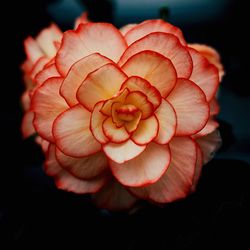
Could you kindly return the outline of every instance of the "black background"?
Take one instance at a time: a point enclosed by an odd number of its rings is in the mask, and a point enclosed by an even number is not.
[[[222,83],[219,100],[222,106],[220,115],[223,146],[217,157],[205,166],[197,192],[185,200],[171,204],[164,208],[160,208],[148,205],[133,215],[119,214],[110,214],[96,210],[87,197],[80,196],[55,189],[52,180],[44,174],[41,167],[43,158],[40,150],[31,139],[23,142],[20,131],[22,112],[19,101],[23,88],[19,66],[24,59],[22,40],[27,36],[35,34],[55,19],[63,29],[70,28],[73,20],[65,16],[77,17],[77,13],[57,9],[56,1],[35,0],[37,1],[1,1],[1,79],[0,114],[1,136],[0,203],[0,249],[7,249],[14,246],[19,250],[22,245],[36,249],[43,244],[48,247],[52,243],[58,245],[70,243],[73,250],[78,245],[83,249],[95,249],[99,247],[111,249],[213,249],[233,246],[237,249],[249,249],[249,238],[250,164],[250,135],[249,131],[250,119],[249,111],[250,107],[249,75],[249,43],[247,39],[249,12],[244,1],[226,1],[225,9],[215,16],[211,15],[201,20],[193,15],[190,22],[188,4],[179,16],[170,8],[169,20],[181,26],[188,41],[210,44],[220,50],[227,74]],[[138,12],[132,13],[125,9],[120,17],[115,14],[115,5],[108,1],[83,1],[89,11],[91,19],[95,21],[111,21],[118,25],[157,17],[157,13],[142,11],[145,6],[141,5],[142,13]],[[197,5],[197,16],[205,15],[213,8],[217,14],[215,2],[211,0],[211,9],[204,9]],[[194,1],[190,0],[190,8],[195,8]],[[133,1],[139,5],[142,1]],[[8,17],[2,17],[5,12]]]

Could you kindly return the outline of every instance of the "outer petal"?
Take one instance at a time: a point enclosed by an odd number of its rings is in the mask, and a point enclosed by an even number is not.
[[[125,188],[116,181],[112,180],[107,183],[99,192],[93,195],[93,199],[97,206],[103,208],[107,209],[111,211],[126,210],[132,207],[135,203],[137,199],[130,194]]]
[[[138,25],[136,24],[128,24],[120,28],[120,31],[123,36],[125,36],[128,31],[129,31],[136,26]]]
[[[77,98],[81,104],[85,107],[90,111],[92,111],[94,107],[97,102],[109,99],[119,92],[120,88],[122,84],[127,78],[125,74],[113,64],[107,64],[90,74],[88,76],[77,91]]]
[[[210,161],[213,157],[215,153],[220,147],[222,143],[222,142],[219,131],[217,130],[215,130],[215,131],[203,137],[198,138],[196,141],[199,145],[202,151],[203,155],[203,164],[205,164]]]
[[[32,69],[30,73],[29,74],[31,79],[34,81],[36,76],[40,71],[44,69],[45,65],[49,62],[49,59],[47,57],[43,56],[44,57],[41,57],[37,60]]]
[[[179,41],[178,38],[171,34],[163,33],[159,32],[155,32],[148,35],[135,42],[129,46],[122,56],[119,62],[121,66],[131,57],[139,52],[147,50],[155,51],[162,55],[171,60],[177,72],[178,77],[189,78],[192,72],[192,60],[187,48],[182,46]]]
[[[56,57],[56,64],[59,71],[64,77],[72,65],[80,59],[91,54],[95,53],[99,53],[109,58],[115,62],[117,62],[127,46],[125,41],[123,37],[119,31],[113,25],[106,23],[89,23],[85,24],[80,24],[76,31],[69,31],[65,32],[63,38],[61,47]]]
[[[211,100],[215,95],[217,91],[219,83],[219,79],[218,70],[214,65],[209,63],[208,60],[195,50],[189,47],[189,51],[193,61],[193,71],[191,77],[190,75],[190,80],[191,80],[197,84],[204,92],[208,101],[212,101]]]
[[[136,130],[133,134],[131,138],[136,144],[140,145],[144,145],[149,143],[150,142],[157,136],[159,128],[158,121],[157,119],[154,115],[145,120],[141,120]]]
[[[97,153],[92,155],[88,157],[78,158],[74,158],[66,155],[57,148],[56,151],[56,157],[61,166],[66,170],[76,177],[82,179],[88,179],[93,178],[101,174],[105,170],[107,169],[108,165],[107,159],[104,153],[102,152]]]
[[[82,15],[78,17],[75,21],[75,23],[74,28],[77,29],[77,27],[81,24],[85,24],[90,22],[88,18],[88,14],[89,13],[85,12],[83,13],[82,14]]]
[[[92,133],[96,140],[103,144],[108,142],[108,138],[104,134],[102,125],[105,119],[107,119],[107,116],[103,115],[100,111],[102,107],[104,102],[100,102],[96,104],[93,111],[91,115],[91,119],[90,128]]]
[[[44,56],[44,54],[37,43],[32,37],[29,37],[25,39],[24,44],[25,54],[26,52],[27,57],[32,63],[33,65],[40,57]]]
[[[175,69],[171,61],[165,57],[158,53],[151,51],[142,51],[130,57],[128,61],[123,65],[122,70],[129,76],[138,76],[143,78],[150,82],[161,94],[164,98],[168,95],[175,85],[177,78],[177,74]]]
[[[38,86],[42,85],[45,81],[52,77],[60,77],[60,75],[56,68],[55,64],[52,64],[41,71],[36,75],[35,80]]]
[[[91,113],[86,110],[85,108],[80,105],[77,105],[62,113],[55,121],[53,125],[53,134],[55,139],[56,145],[63,153],[72,157],[83,157],[88,156],[99,151],[100,151],[101,147],[100,143],[94,138],[91,132],[89,127],[90,125],[90,121]]]
[[[210,115],[212,116],[217,115],[220,111],[220,107],[216,98],[213,98],[209,103],[210,111]]]
[[[159,125],[158,134],[156,138],[155,137],[155,142],[159,143],[160,144],[167,144],[171,139],[174,135],[176,131],[177,121],[176,113],[175,112],[172,106],[168,101],[164,100],[162,100],[162,102],[155,114],[158,120]]]
[[[209,107],[204,94],[198,86],[192,82],[186,79],[178,79],[176,86],[167,98],[167,100],[171,103],[173,107],[176,112],[177,118],[177,126],[176,135],[191,135],[196,133],[202,129],[206,124],[208,120],[209,116]]]
[[[83,58],[77,62],[72,66],[61,87],[60,93],[65,99],[70,106],[76,105],[78,102],[76,98],[76,93],[78,89],[88,74],[105,65],[106,64],[111,63],[112,61],[105,57],[97,53],[95,53]]]
[[[111,143],[107,143],[107,144],[103,146],[103,150],[109,159],[110,159],[115,162],[119,163],[123,163],[130,160],[134,158],[140,154],[145,150],[146,146],[140,146],[136,145],[133,141],[129,140],[125,142],[120,144]]]
[[[126,33],[125,38],[128,44],[129,45],[143,37],[149,34],[154,32],[158,32],[169,33],[175,35],[180,41],[182,45],[186,46],[186,42],[184,38],[183,37],[182,31],[178,28],[174,26],[169,23],[165,22],[162,20],[147,20],[136,26]]]
[[[62,189],[69,192],[72,192],[80,194],[90,193],[94,193],[100,190],[101,187],[105,185],[107,178],[106,176],[99,176],[93,179],[88,181],[84,180],[81,180],[75,177],[68,172],[62,169],[57,160],[55,154],[55,147],[52,143],[49,147],[45,164],[45,171],[48,175],[53,176],[55,177],[56,183],[57,188]]]
[[[33,111],[27,111],[23,117],[22,123],[21,125],[21,129],[24,140],[25,139],[31,136],[36,133],[36,132],[33,125],[34,113]]]
[[[115,163],[117,162],[110,161],[110,166],[114,176],[119,180],[119,182],[126,186],[137,187],[146,185],[154,183],[165,173],[169,165],[170,161],[170,151],[168,146],[164,146],[153,143],[150,143],[144,152],[138,156],[131,160],[121,164]]]
[[[220,82],[225,73],[224,70],[219,53],[213,48],[206,45],[200,44],[189,44],[188,46],[196,50],[204,56],[210,63],[215,65],[219,71],[219,72]]]
[[[57,116],[68,108],[68,106],[63,98],[59,95],[59,91],[63,78],[50,78],[42,85],[36,90],[33,96],[31,106],[35,113],[34,124],[36,130],[40,136],[49,141],[53,143],[54,139],[52,133],[52,127],[53,123]]]
[[[187,137],[175,137],[170,144],[171,157],[172,157],[170,165],[164,175],[155,183],[151,185],[145,187],[133,188],[130,189],[132,193],[139,197],[144,199],[148,199],[158,203],[165,203],[172,202],[179,199],[184,198],[190,191],[193,181],[196,163],[196,146],[195,142],[191,139]]]
[[[210,118],[207,123],[203,129],[193,136],[193,138],[197,138],[205,136],[211,133],[216,130],[219,126],[219,123],[215,120],[212,118]]]
[[[106,119],[103,124],[103,129],[104,133],[108,139],[112,142],[116,143],[120,143],[125,141],[129,139],[130,135],[126,130],[124,127],[122,127],[118,128],[113,122],[111,117],[110,117]]]
[[[150,102],[153,104],[154,108],[156,108],[160,105],[162,98],[158,90],[154,87],[147,81],[144,79],[140,77],[134,76],[130,77],[123,83],[121,89],[128,89],[132,92],[133,91],[139,91],[145,94]]]

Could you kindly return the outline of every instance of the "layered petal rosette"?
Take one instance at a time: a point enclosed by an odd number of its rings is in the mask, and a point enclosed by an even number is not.
[[[54,177],[58,188],[78,193],[91,193],[98,206],[112,210],[128,209],[134,205],[139,198],[156,203],[168,203],[185,197],[195,189],[203,166],[209,160],[220,145],[220,137],[217,129],[219,124],[214,120],[219,111],[216,98],[219,82],[219,69],[222,74],[219,57],[216,62],[200,51],[200,47],[187,45],[180,29],[161,20],[149,20],[137,25],[129,25],[119,30],[109,23],[94,23],[82,21],[76,29],[67,31],[63,34],[60,46],[51,65],[39,71],[41,81],[31,98],[31,109],[34,114],[33,124],[35,130],[41,138],[47,155],[45,170],[47,174]]]

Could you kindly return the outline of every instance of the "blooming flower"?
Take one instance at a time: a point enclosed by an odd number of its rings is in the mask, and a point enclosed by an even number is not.
[[[112,210],[127,209],[134,205],[137,199],[144,199],[157,203],[168,203],[184,197],[195,190],[203,165],[209,160],[220,144],[220,139],[217,129],[219,124],[214,120],[219,111],[216,98],[219,82],[220,61],[218,57],[214,60],[213,53],[206,53],[199,48],[187,45],[180,29],[161,20],[152,20],[124,27],[120,31],[110,24],[86,22],[84,17],[83,22],[78,25],[77,29],[66,31],[63,35],[60,47],[50,65],[43,68],[37,76],[43,83],[38,86],[31,98],[31,109],[34,114],[33,126],[35,130],[42,139],[44,149],[47,155],[45,170],[47,174],[54,177],[58,188],[78,193],[92,193],[94,200],[98,206]]]

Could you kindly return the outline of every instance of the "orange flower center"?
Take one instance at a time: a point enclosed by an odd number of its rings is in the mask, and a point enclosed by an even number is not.
[[[136,113],[140,110],[138,108],[131,104],[127,104],[120,106],[116,111],[116,112],[120,120],[125,121],[132,121],[135,117]]]

